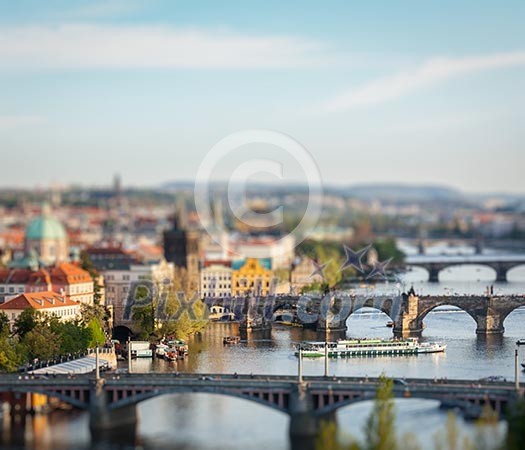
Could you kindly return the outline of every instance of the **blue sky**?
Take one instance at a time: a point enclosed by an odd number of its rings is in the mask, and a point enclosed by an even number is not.
[[[525,192],[522,172],[525,165],[525,3],[521,1],[366,1],[269,1],[259,2],[221,1],[16,1],[0,0],[0,143],[2,173],[0,186],[46,186],[74,184],[101,185],[110,183],[114,173],[119,172],[127,185],[155,185],[170,180],[193,179],[204,156],[216,142],[233,132],[254,128],[266,128],[286,133],[302,143],[313,155],[325,183],[390,182],[448,184],[469,191]],[[238,161],[263,156],[280,159],[282,152],[262,146],[247,146],[216,172],[223,179]],[[285,174],[295,180],[302,180],[302,171],[291,163]]]

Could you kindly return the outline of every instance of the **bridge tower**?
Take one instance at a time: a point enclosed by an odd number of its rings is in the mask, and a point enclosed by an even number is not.
[[[395,336],[399,337],[418,336],[420,335],[423,329],[423,323],[419,316],[419,299],[415,294],[411,293],[409,295],[404,294],[400,313],[398,318],[394,322],[394,327],[393,331]]]

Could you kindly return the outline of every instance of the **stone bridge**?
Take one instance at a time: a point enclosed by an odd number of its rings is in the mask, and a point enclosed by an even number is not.
[[[514,310],[525,305],[525,295],[480,296],[472,295],[456,296],[436,295],[419,297],[412,294],[403,294],[399,296],[378,295],[373,297],[338,293],[332,293],[324,295],[280,296],[254,298],[206,299],[208,306],[219,304],[234,312],[241,322],[241,331],[269,330],[280,311],[293,312],[293,317],[296,322],[306,327],[313,328],[321,332],[339,332],[347,330],[346,320],[353,313],[364,307],[372,307],[385,313],[394,323],[393,331],[396,336],[419,336],[423,329],[423,320],[430,311],[439,306],[448,305],[457,307],[466,312],[476,321],[478,334],[502,334],[504,330],[504,320]]]
[[[491,334],[504,334],[504,320],[514,310],[525,305],[525,296],[423,296],[419,297],[410,295],[404,298],[402,311],[398,319],[394,321],[394,333],[398,335],[420,335],[423,329],[423,321],[429,312],[439,306],[448,305],[457,307],[469,314],[477,323],[476,333],[484,335]]]
[[[142,401],[163,395],[183,393],[203,393],[224,395],[248,400],[286,414],[290,417],[289,432],[293,449],[313,449],[321,421],[335,421],[335,413],[338,409],[357,402],[374,399],[379,379],[347,377],[305,377],[300,380],[293,376],[258,375],[198,374],[149,373],[145,374],[108,375],[98,380],[88,376],[45,378],[21,378],[17,376],[5,376],[0,379],[0,397],[12,405],[12,413],[16,414],[18,406],[23,405],[25,396],[31,393],[37,393],[56,398],[76,408],[90,412],[90,428],[94,439],[112,430],[126,430],[134,433],[137,421],[136,405]],[[467,380],[449,380],[438,382],[426,379],[409,379],[403,384],[394,384],[393,393],[395,397],[431,399],[450,405],[468,405],[479,408],[487,404],[500,414],[507,406],[523,395],[523,384],[518,391],[513,383],[494,383],[481,385]]]
[[[406,266],[419,267],[424,268],[429,274],[429,282],[439,282],[439,273],[443,270],[450,267],[462,265],[480,265],[492,268],[496,272],[496,282],[507,282],[507,272],[516,267],[525,265],[525,255],[472,255],[464,256],[460,255],[456,256],[436,255],[437,256],[425,255],[414,255],[408,256],[405,260]]]

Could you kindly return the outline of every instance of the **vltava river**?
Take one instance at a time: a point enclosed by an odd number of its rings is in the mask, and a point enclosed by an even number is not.
[[[209,394],[186,394],[161,397],[143,402],[139,407],[140,422],[136,439],[137,446],[150,449],[288,449],[288,420],[285,415],[247,401]],[[514,374],[514,344],[517,339],[525,337],[525,309],[517,309],[504,321],[505,333],[503,337],[478,337],[475,333],[476,323],[467,313],[438,309],[426,316],[423,340],[444,341],[448,344],[446,353],[429,355],[347,359],[330,361],[330,373],[336,375],[378,376],[383,373],[391,377],[461,378],[476,379],[491,375],[501,375],[512,381]],[[189,358],[177,364],[141,359],[132,362],[132,372],[145,372],[153,370],[191,372],[293,374],[297,373],[297,360],[293,355],[293,343],[306,339],[316,339],[315,332],[280,326],[274,327],[268,340],[251,339],[236,346],[225,347],[222,343],[223,336],[237,333],[237,324],[212,324],[205,334],[191,340]],[[82,413],[54,413],[49,416],[28,418],[24,434],[19,433],[12,438],[10,447],[39,450],[82,449],[91,448],[87,415]],[[411,432],[417,435],[427,448],[433,441],[433,434],[444,427],[447,414],[439,410],[437,402],[417,400],[396,400],[398,416],[397,425],[400,433]],[[482,293],[490,282],[490,272],[469,268],[472,281],[464,283],[454,282],[454,272],[443,274],[442,282],[433,285],[418,280],[419,273],[413,271],[405,277],[405,287],[414,282],[415,290],[423,292]],[[350,316],[348,323],[348,335],[363,337],[391,337],[392,330],[385,326],[388,317],[374,310],[362,310]],[[364,402],[343,409],[338,414],[338,422],[343,433],[359,437],[371,404]],[[495,292],[525,293],[525,273],[517,270],[511,283],[495,285]],[[324,362],[320,359],[304,361],[304,374],[323,374]],[[399,288],[394,284],[375,287],[377,291],[392,291]],[[473,433],[473,425],[465,424],[459,419],[464,433]],[[131,448],[130,447],[104,445],[96,448]],[[457,278],[463,278],[466,274],[456,273]]]

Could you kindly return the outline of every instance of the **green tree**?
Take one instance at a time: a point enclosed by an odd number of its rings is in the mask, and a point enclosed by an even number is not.
[[[110,318],[110,313],[108,309],[103,305],[99,304],[87,305],[89,304],[81,304],[81,319],[83,324],[88,325],[93,319],[97,320],[103,331],[109,331],[108,322]]]
[[[35,359],[44,360],[52,359],[60,354],[60,339],[58,335],[51,330],[50,326],[43,323],[39,323],[32,329],[25,334],[21,342],[25,349],[28,358],[31,360]]]
[[[0,337],[4,337],[9,335],[10,331],[10,322],[8,317],[4,312],[0,312]]]
[[[151,303],[143,306],[134,306],[132,313],[132,319],[137,327],[141,330],[140,333],[140,337],[143,339],[148,339],[155,334],[156,328],[156,302],[152,301]]]
[[[381,262],[392,258],[392,263],[397,264],[404,262],[405,255],[402,251],[397,248],[396,240],[393,238],[387,238],[385,239],[376,240],[373,244],[373,246],[376,250],[378,254],[378,258]]]
[[[329,290],[330,288],[329,284],[326,282],[319,282],[315,281],[311,283],[302,287],[301,290],[301,294],[304,294],[310,292],[319,292],[323,293]]]
[[[367,421],[365,432],[366,440],[365,450],[396,450],[398,447],[395,430],[395,415],[393,397],[393,381],[383,376],[380,378],[376,393],[376,399],[371,413]]]
[[[301,255],[308,257],[316,261],[320,264],[327,264],[324,270],[325,281],[328,285],[331,288],[337,285],[342,279],[342,275],[340,268],[343,257],[343,248],[341,244],[337,242],[324,242],[322,243],[314,241],[308,240],[300,244],[298,251]],[[352,269],[348,269],[348,271],[345,271],[345,275],[356,274]]]
[[[516,450],[523,449],[523,444],[525,441],[525,400],[521,400],[509,408],[507,415],[508,429],[505,444],[505,450]]]
[[[42,316],[36,309],[32,308],[27,308],[17,317],[14,323],[14,332],[20,339],[24,338],[26,334],[33,330],[41,321]]]
[[[92,330],[85,326],[79,321],[69,321],[67,322],[59,322],[55,325],[50,327],[51,331],[59,337],[59,353],[63,355],[77,353],[87,349],[92,338]]]
[[[98,318],[93,317],[88,324],[87,328],[91,335],[88,341],[87,347],[92,348],[102,345],[105,343],[106,339],[103,328]]]
[[[13,372],[17,370],[20,365],[22,365],[26,358],[25,355],[24,350],[15,340],[11,338],[6,335],[2,335],[0,338],[0,372]]]

